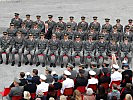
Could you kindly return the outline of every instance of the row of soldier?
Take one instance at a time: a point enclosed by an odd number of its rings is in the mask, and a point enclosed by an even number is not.
[[[93,35],[93,39],[98,40],[98,35],[100,34],[104,34],[106,38],[106,40],[108,40],[112,37],[114,37],[119,41],[123,40],[123,37],[126,36],[128,37],[130,42],[133,41],[132,34],[133,30],[133,26],[132,19],[129,19],[128,21],[128,25],[125,25],[124,29],[120,22],[120,19],[118,19],[117,18],[116,23],[113,27],[110,23],[110,19],[109,18],[105,18],[105,24],[102,25],[102,28],[99,22],[97,20],[97,16],[94,16],[93,19],[94,21],[89,24],[88,23],[86,20],[86,17],[82,16],[81,19],[81,20],[78,24],[74,21],[74,17],[72,16],[70,16],[70,22],[69,20],[66,24],[63,20],[63,17],[58,17],[60,21],[56,22],[53,19],[53,15],[48,15],[48,20],[44,22],[41,20],[41,16],[39,15],[36,16],[37,20],[35,21],[31,20],[29,14],[26,15],[26,18],[23,22],[21,18],[19,18],[19,14],[17,13],[15,13],[15,17],[11,20],[10,28],[7,29],[7,31],[9,34],[9,36],[15,36],[17,31],[17,30],[21,31],[24,35],[25,36],[31,33],[36,37],[38,37],[40,32],[42,32],[46,33],[46,38],[49,39],[50,39],[52,34],[57,34],[57,37],[62,40],[64,33],[68,33],[70,38],[72,39],[74,37],[73,34],[77,34],[81,35],[82,39],[85,40],[87,34],[91,34]]]
[[[129,42],[127,37],[125,37],[123,42],[121,42],[118,44],[116,40],[113,37],[110,42],[106,41],[105,42],[105,37],[104,35],[100,35],[98,41],[94,41],[91,34],[88,36],[86,41],[82,41],[80,36],[78,35],[76,36],[74,40],[70,40],[69,37],[70,36],[66,33],[64,34],[64,38],[61,40],[58,39],[56,35],[57,34],[52,34],[52,38],[50,40],[46,39],[45,35],[42,31],[39,35],[39,38],[36,39],[33,34],[30,33],[26,38],[22,36],[22,32],[20,31],[18,31],[15,37],[10,37],[8,34],[8,32],[3,32],[3,36],[0,39],[0,64],[4,63],[3,62],[2,55],[3,52],[6,52],[6,64],[10,63],[9,62],[9,54],[11,54],[11,60],[12,64],[10,65],[14,66],[15,62],[15,54],[18,53],[19,57],[19,59],[18,66],[22,66],[21,65],[22,60],[21,59],[23,55],[25,64],[26,65],[30,63],[31,66],[33,63],[34,57],[36,61],[36,66],[38,66],[40,65],[39,54],[43,54],[43,59],[42,66],[44,67],[47,62],[47,59],[49,62],[51,67],[56,67],[57,61],[59,61],[62,67],[64,66],[64,62],[63,59],[64,55],[68,57],[68,62],[73,63],[74,67],[75,65],[75,57],[78,56],[80,57],[80,63],[85,63],[87,67],[91,61],[96,61],[97,63],[102,65],[102,64],[105,59],[107,60],[114,54],[122,61],[126,59],[129,63],[131,62],[133,49],[132,44]],[[55,58],[54,62],[52,62],[51,57],[52,54],[53,56],[54,54]],[[27,55],[30,54],[31,56],[31,58],[29,62]]]

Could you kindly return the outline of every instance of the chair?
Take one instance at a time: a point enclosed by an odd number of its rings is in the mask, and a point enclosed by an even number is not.
[[[35,99],[36,95],[36,93],[32,93],[30,94],[32,99]]]
[[[97,84],[90,84],[89,83],[88,88],[92,88],[94,92],[95,91],[96,93],[97,88]]]
[[[0,92],[0,93],[2,96],[2,100],[3,100],[3,97],[8,95],[10,92],[10,88],[4,88],[4,91]]]
[[[115,84],[119,86],[120,86],[120,82],[122,81],[119,80],[117,81],[112,81],[110,85],[110,89],[112,89],[112,85]]]
[[[86,91],[86,86],[78,86],[76,90],[78,90],[82,93],[85,93]]]
[[[38,56],[44,56],[44,54],[38,54]]]
[[[79,58],[81,57],[77,55],[76,57],[75,55],[75,58]]]
[[[22,98],[22,96],[14,96],[13,95],[12,100],[21,100]]]
[[[73,95],[73,87],[69,88],[65,88],[64,93],[62,93],[66,96],[70,96]]]

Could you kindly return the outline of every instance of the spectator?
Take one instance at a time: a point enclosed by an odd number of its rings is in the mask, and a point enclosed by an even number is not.
[[[73,94],[73,96],[74,100],[82,100],[81,93],[80,94],[79,90],[75,90]]]
[[[126,100],[132,100],[132,96],[130,94],[126,94],[125,99]]]
[[[60,96],[60,100],[67,100],[66,96],[62,95]]]
[[[28,91],[24,91],[24,99],[22,100],[31,100],[31,96],[29,92]]]
[[[84,76],[84,77],[88,79],[88,71],[84,69],[85,67],[85,65],[83,64],[81,64],[77,67],[79,67],[78,71],[79,70],[81,69],[85,71]],[[88,67],[88,66],[87,65],[87,67]]]
[[[33,75],[32,79],[32,83],[34,83],[38,85],[40,84],[40,77],[38,75],[38,70],[37,69],[33,69],[32,74]]]
[[[46,96],[43,95],[45,94],[41,91],[37,91],[39,92],[36,94],[36,99],[34,100],[46,100]]]
[[[107,100],[107,94],[105,92],[105,88],[104,87],[100,85],[98,89],[98,93],[96,95],[96,100],[102,100],[100,99],[104,100]]]
[[[54,85],[53,83],[55,90],[60,90],[62,88],[62,84],[59,82],[58,81],[58,75],[55,75],[53,76],[54,80]]]
[[[12,97],[15,96],[22,96],[23,91],[23,87],[18,85],[22,82],[17,78],[14,78],[14,83],[13,83],[15,87],[12,87],[9,94],[8,93],[7,100],[12,100]]]
[[[95,100],[96,99],[93,93],[94,93],[92,89],[90,88],[88,88],[85,95],[84,94],[83,100]]]
[[[52,97],[50,97],[49,100],[56,100]]]
[[[46,82],[46,83],[50,83],[49,84],[53,82],[53,78],[51,74],[52,70],[53,69],[51,69],[47,67],[46,66],[45,72],[46,74],[46,79],[47,77]]]
[[[112,92],[110,93],[108,93],[108,99],[106,100],[112,100],[112,98],[116,98],[116,100],[120,100],[120,93],[117,89],[117,85],[115,84],[113,84],[112,88]]]
[[[42,93],[47,92],[48,92],[48,90],[49,84],[45,82],[46,78],[46,76],[42,74],[40,76],[40,82],[42,83],[37,86],[36,94],[38,94],[39,91],[44,92]]]

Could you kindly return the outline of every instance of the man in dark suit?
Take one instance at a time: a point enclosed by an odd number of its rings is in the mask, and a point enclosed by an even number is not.
[[[34,83],[38,85],[40,84],[40,77],[38,75],[38,70],[37,69],[33,69],[32,74],[33,75],[32,79],[32,83]]]

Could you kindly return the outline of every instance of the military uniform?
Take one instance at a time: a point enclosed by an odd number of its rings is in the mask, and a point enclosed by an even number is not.
[[[18,59],[19,63],[18,65],[20,68],[21,64],[22,53],[23,51],[24,40],[21,35],[21,37],[16,36],[15,38],[14,36],[13,42],[12,55],[12,66],[14,66],[15,62],[15,53],[18,53],[19,57],[19,61]],[[16,34],[20,34],[22,33],[18,33]]]
[[[29,32],[28,28],[24,27],[17,29],[22,32],[22,36],[24,37],[27,37],[29,33]]]
[[[130,30],[133,28],[132,19],[129,19],[128,22],[129,22],[128,25],[125,25],[124,29],[124,33],[126,31],[126,27],[129,27]]]
[[[85,36],[86,36],[86,32],[82,31],[82,29],[78,29],[78,32],[74,32],[74,38],[75,40],[76,36],[80,36],[80,37],[82,41],[86,39]]]
[[[120,23],[120,19],[117,19],[116,22],[117,22],[116,25],[112,26],[115,27],[113,26],[117,27],[117,32],[123,33],[123,27]]]
[[[63,36],[63,33],[60,29],[60,27],[56,27],[55,33],[54,31],[53,34],[57,34],[56,35],[59,40],[61,40]]]
[[[107,18],[106,17],[105,22],[108,22],[108,25],[107,23],[103,25],[102,24],[102,29],[105,28],[106,28],[108,33],[112,32],[112,26],[113,25],[109,24],[109,20],[111,20]]]
[[[53,40],[54,39],[50,39],[48,45],[48,60],[49,60],[51,65],[49,66],[53,67],[52,66],[56,67],[55,63],[56,63],[59,55],[60,43],[61,42],[57,39]],[[51,61],[51,55],[54,54],[55,58],[54,65]],[[54,33],[52,36],[56,36]]]
[[[16,29],[17,28],[21,28],[21,26],[22,22],[23,22],[21,18],[18,17],[20,15],[17,13],[15,13],[15,17],[17,16],[17,18],[12,18],[11,21],[11,23],[13,23]]]
[[[66,23],[62,21],[63,17],[57,17],[59,18],[59,22],[56,23],[56,26],[59,26],[61,31],[66,30]]]
[[[85,22],[85,17],[83,15],[81,18],[82,21],[78,23],[78,29],[81,28],[82,28],[82,31],[87,31],[88,29],[88,24],[89,23]]]
[[[29,19],[24,20],[25,25],[27,29],[31,29],[33,25],[33,21],[30,19],[30,15],[28,14],[25,16],[29,18]]]
[[[16,35],[17,30],[18,29],[14,28],[14,24],[12,23],[10,23],[10,28],[7,29],[6,31],[7,31],[9,36],[11,37],[15,37]]]
[[[35,16],[37,17],[37,20],[34,22],[38,24],[38,27],[41,31],[45,28],[44,23],[44,22],[40,20],[41,15],[40,17],[40,15]]]
[[[50,19],[54,17],[52,16],[54,15],[48,15],[48,17],[50,20],[45,21],[45,23],[48,23],[48,29],[52,29],[51,30],[56,26],[56,22],[52,20]]]
[[[12,38],[8,36],[3,36],[0,38],[0,64],[4,63],[3,62],[2,55],[3,52],[6,52],[6,64],[8,64],[9,56],[10,50],[11,52],[12,44]],[[9,34],[7,32],[3,32],[4,35],[5,35]]]
[[[33,64],[33,60],[36,46],[36,40],[33,38],[32,40],[28,38],[29,39],[25,39],[24,44],[24,55],[23,53],[24,57],[25,64],[26,66],[29,62],[27,56],[29,53],[31,55],[30,64],[31,66]],[[29,37],[34,35],[30,34],[29,33]]]
[[[83,43],[80,39],[80,41],[74,41],[72,44],[72,60],[75,67],[75,56],[78,56],[76,55],[80,56],[80,61],[82,64],[83,60]],[[78,36],[76,36],[76,38],[81,38]]]
[[[37,46],[36,44],[35,58],[37,63],[36,65],[38,66],[40,64],[38,56],[39,54],[43,54],[43,60],[42,67],[44,67],[46,63],[47,59],[48,45],[48,41],[49,40],[45,39],[45,36],[44,39],[41,39],[41,38],[37,40],[37,44],[36,42]],[[40,34],[43,35],[45,34]]]

